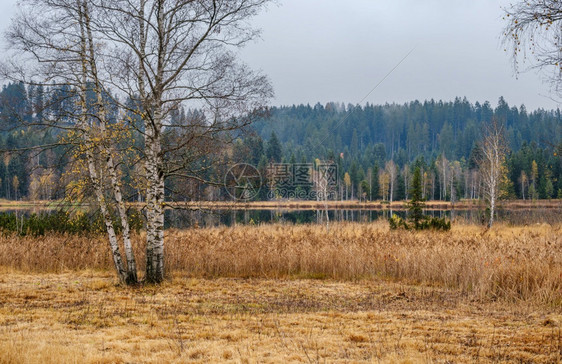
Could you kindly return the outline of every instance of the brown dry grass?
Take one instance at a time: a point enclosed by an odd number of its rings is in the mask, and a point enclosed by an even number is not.
[[[53,274],[25,274],[3,270],[0,280],[0,363],[101,363],[234,362],[240,363],[319,362],[381,362],[385,363],[452,362],[520,362],[553,363],[562,360],[561,315],[559,310],[533,310],[524,305],[507,307],[502,304],[472,302],[454,290],[376,280],[349,282],[326,280],[285,280],[221,278],[208,280],[177,275],[160,287],[127,288],[115,285],[112,274],[88,271]]]
[[[167,267],[169,272],[183,272],[192,277],[214,278],[220,277],[289,278],[325,278],[343,280],[371,279],[375,278],[392,279],[415,284],[429,284],[452,288],[475,299],[490,300],[522,301],[555,306],[562,304],[562,226],[538,225],[524,227],[498,226],[488,232],[477,226],[457,225],[449,233],[390,231],[383,222],[371,224],[344,223],[331,225],[330,232],[320,225],[291,225],[245,226],[177,231],[167,230]],[[0,237],[0,266],[27,272],[63,272],[67,270],[110,270],[112,265],[106,242],[103,238],[56,236],[36,238],[4,237]],[[142,268],[143,256],[141,235],[135,239],[138,260]]]
[[[456,225],[449,233],[389,231],[385,223],[363,224],[333,224],[329,231],[318,225],[277,225],[167,231],[167,260],[170,279],[161,286],[122,287],[116,284],[104,238],[56,236],[38,238],[0,237],[0,363],[40,363],[293,362],[406,362],[522,362],[553,363],[562,361],[562,226],[539,225],[524,227],[498,226],[489,231],[471,225]],[[138,259],[142,266],[141,235],[135,238]]]

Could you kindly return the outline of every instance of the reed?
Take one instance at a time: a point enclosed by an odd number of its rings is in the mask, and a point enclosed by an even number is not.
[[[412,284],[437,285],[457,290],[476,299],[491,300],[527,301],[551,305],[562,304],[562,225],[552,226],[546,224],[523,227],[500,225],[488,231],[474,225],[457,225],[449,232],[430,232],[390,231],[384,222],[367,224],[345,223],[333,224],[328,232],[323,225],[282,225],[244,226],[183,230],[167,230],[166,255],[168,272],[176,272],[198,278],[244,277],[280,279],[309,278],[344,280],[383,279],[403,281]],[[13,236],[0,236],[0,266],[24,272],[57,272],[87,270],[112,270],[112,264],[107,243],[103,237],[85,237],[65,235],[50,235],[37,238]],[[134,243],[141,271],[144,259],[142,246],[143,234],[134,237]]]

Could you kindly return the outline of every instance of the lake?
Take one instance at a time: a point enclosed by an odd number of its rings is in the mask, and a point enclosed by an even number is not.
[[[242,224],[294,223],[292,224],[325,223],[326,210],[288,210],[272,209],[250,210],[187,210],[174,209],[166,211],[166,228],[175,228],[182,229],[196,226],[201,227],[230,226]],[[553,224],[562,223],[562,208],[537,208],[533,209],[498,209],[496,221],[517,225],[544,223]],[[329,221],[369,222],[381,219],[388,219],[393,213],[404,218],[409,214],[406,210],[374,209],[339,209],[335,210],[328,210]],[[485,213],[482,209],[460,209],[458,210],[425,210],[425,214],[434,217],[447,217],[453,221],[467,223],[482,224]]]
[[[307,209],[283,209],[279,208],[247,209],[236,208],[232,209],[184,209],[176,208],[165,210],[165,228],[185,229],[193,227],[209,227],[254,224],[286,223],[297,224],[325,223],[326,210]],[[555,224],[562,223],[562,204],[556,207],[514,208],[501,208],[497,210],[496,221],[516,225],[521,225],[542,223]],[[370,222],[382,219],[388,219],[393,213],[405,219],[408,214],[407,209],[371,208],[328,208],[328,214],[330,222]],[[446,217],[455,222],[478,224],[483,224],[485,213],[483,209],[475,207],[473,208],[447,209],[425,209],[425,214],[434,217]],[[3,209],[3,213],[15,213],[19,215],[28,215],[32,213],[48,213],[53,210],[38,208],[22,208],[17,210]]]

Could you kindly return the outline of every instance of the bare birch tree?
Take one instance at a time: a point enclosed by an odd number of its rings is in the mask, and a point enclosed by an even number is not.
[[[397,177],[397,173],[398,173],[397,167],[393,160],[391,160],[385,163],[385,171],[387,174],[389,178],[389,202],[391,202],[392,204],[394,193],[394,188]]]
[[[324,206],[324,210],[321,215],[317,213],[320,217],[319,222],[323,221],[322,216],[325,216],[326,222],[326,229],[329,230],[329,221],[328,200],[334,193],[335,185],[331,184],[331,180],[327,168],[328,164],[324,162],[319,159],[315,159],[315,168],[311,171],[313,184],[316,194],[316,202],[322,202]]]
[[[241,47],[258,35],[247,20],[256,14],[267,4],[269,0],[194,0],[190,1],[174,0],[92,0],[98,12],[96,28],[100,38],[110,45],[110,52],[106,54],[108,70],[107,82],[141,105],[141,116],[143,121],[144,157],[147,183],[146,190],[147,241],[146,256],[146,281],[157,283],[164,279],[164,215],[165,179],[169,176],[193,177],[188,164],[176,159],[168,159],[170,150],[184,150],[186,155],[196,151],[188,141],[209,140],[227,131],[240,128],[252,120],[247,116],[260,107],[272,96],[271,87],[264,76],[237,62],[231,49]],[[166,149],[163,145],[163,136],[169,123],[170,112],[182,104],[198,102],[206,112],[196,125],[174,125],[187,131],[187,138],[178,139],[181,143]]]
[[[488,227],[492,227],[493,224],[497,201],[500,195],[500,189],[502,181],[506,174],[506,162],[507,146],[504,135],[504,127],[497,119],[493,119],[486,128],[484,136],[479,145],[480,151],[478,159],[478,164],[483,184],[483,188],[484,196],[488,204],[490,216],[488,222]]]
[[[504,30],[503,39],[507,51],[511,52],[515,70],[519,72],[521,64],[528,63],[531,68],[541,69],[546,72],[546,78],[551,81],[555,91],[560,92],[562,77],[562,2],[558,0],[521,0],[505,9],[506,26]]]
[[[439,179],[440,186],[439,195],[439,200],[446,200],[447,194],[448,168],[449,162],[443,152],[436,162],[437,169],[440,176]]]
[[[164,230],[165,180],[169,177],[194,179],[201,182],[200,168],[192,166],[195,160],[205,158],[210,151],[219,149],[219,143],[227,142],[233,131],[248,125],[274,94],[266,77],[237,62],[233,51],[259,36],[248,21],[262,9],[270,0],[25,0],[21,14],[9,34],[14,48],[35,66],[32,71],[44,81],[53,80],[60,84],[70,84],[80,91],[80,109],[71,128],[80,132],[81,137],[73,141],[86,146],[85,153],[91,180],[100,207],[110,202],[100,193],[99,174],[94,167],[107,171],[114,206],[120,214],[129,268],[135,266],[126,243],[127,231],[119,178],[113,158],[115,134],[108,132],[103,96],[114,90],[118,96],[111,100],[121,109],[121,115],[132,114],[141,120],[140,125],[132,122],[125,126],[132,129],[143,138],[143,146],[137,150],[144,167],[147,230],[146,239],[146,282],[157,283],[164,281]],[[196,117],[178,122],[172,122],[172,112],[183,106],[196,108],[202,112]],[[20,60],[11,67],[11,74],[28,75],[30,65]],[[114,258],[120,254],[109,224],[106,220]],[[95,95],[93,105],[85,104],[86,93]],[[116,262],[117,272],[123,270]],[[104,157],[92,159],[90,155]]]
[[[70,100],[76,106],[64,112],[64,116],[43,114],[43,118],[32,123],[35,126],[55,128],[68,133],[64,144],[73,145],[75,159],[82,159],[89,173],[91,185],[105,224],[116,270],[121,281],[130,284],[137,283],[136,265],[130,238],[130,229],[115,165],[111,141],[107,136],[107,124],[106,101],[98,78],[97,65],[90,23],[90,13],[87,1],[79,0],[30,0],[22,2],[20,15],[14,19],[7,35],[11,48],[20,57],[3,70],[8,77],[19,77],[20,82],[24,80],[33,85],[63,85],[71,87]],[[110,199],[115,199],[121,222],[123,244],[127,261],[127,268],[123,264],[115,227],[111,216],[109,203]],[[110,175],[112,196],[107,196],[101,176],[104,170]],[[93,102],[88,99],[93,97]]]

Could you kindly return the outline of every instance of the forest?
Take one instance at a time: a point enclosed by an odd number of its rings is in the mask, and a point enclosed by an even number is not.
[[[338,168],[340,199],[407,200],[414,167],[420,167],[423,171],[424,195],[425,199],[456,201],[463,199],[479,199],[482,192],[477,159],[479,151],[478,145],[485,125],[495,118],[505,126],[505,137],[509,150],[505,163],[506,179],[503,184],[503,198],[536,199],[562,198],[562,160],[560,156],[562,145],[562,124],[560,110],[549,111],[541,109],[530,112],[523,106],[510,106],[502,97],[495,108],[488,102],[471,104],[467,99],[457,98],[452,102],[434,101],[415,101],[401,105],[396,104],[356,106],[336,103],[275,107],[270,110],[270,118],[254,123],[255,136],[246,137],[235,145],[235,157],[238,162],[248,161],[258,164],[261,172],[267,174],[268,163],[310,163],[317,158],[337,164]]]
[[[524,105],[511,107],[501,96],[495,107],[488,101],[471,103],[465,98],[457,98],[453,101],[417,100],[406,104],[364,105],[345,105],[341,103],[271,107],[265,116],[228,138],[231,142],[224,148],[206,148],[209,153],[192,159],[202,173],[195,179],[168,178],[166,182],[167,200],[227,200],[232,197],[217,185],[224,180],[225,166],[237,163],[246,163],[256,166],[265,180],[272,164],[310,164],[321,161],[337,166],[337,199],[354,199],[394,201],[408,199],[413,169],[419,166],[423,172],[423,194],[425,199],[454,201],[482,198],[482,189],[477,162],[479,140],[486,124],[495,119],[504,125],[509,152],[505,161],[506,177],[502,184],[502,198],[541,199],[562,198],[562,122],[560,110],[527,110]],[[70,195],[68,149],[63,142],[66,130],[47,128],[38,120],[59,119],[72,114],[73,92],[71,86],[27,87],[20,83],[11,83],[4,86],[0,94],[0,148],[3,152],[0,161],[0,198],[15,200],[48,200],[65,198]],[[142,198],[137,176],[129,175],[141,168],[123,169],[127,183],[125,190],[127,199],[133,201]],[[173,133],[173,125],[198,116],[197,110],[177,109],[168,122],[168,139]],[[264,183],[256,200],[272,199],[271,185]],[[135,123],[134,117],[120,115],[116,111],[108,117],[116,123],[119,118]],[[141,142],[135,142],[137,148],[143,149]],[[109,94],[106,102],[111,105]]]
[[[4,52],[0,59],[0,284],[0,363],[178,363],[325,362],[562,363],[562,116],[558,106],[562,101],[562,0],[518,0],[508,7],[506,2],[371,2],[252,0],[4,0],[3,11],[11,4],[18,8],[4,32]],[[548,84],[549,91],[523,78],[512,84],[504,56],[509,55],[514,75],[536,69]],[[349,104],[365,86],[386,74],[359,104]],[[373,104],[371,97],[400,103]],[[531,109],[530,105],[554,105],[544,109]],[[396,64],[403,50],[412,49]]]

